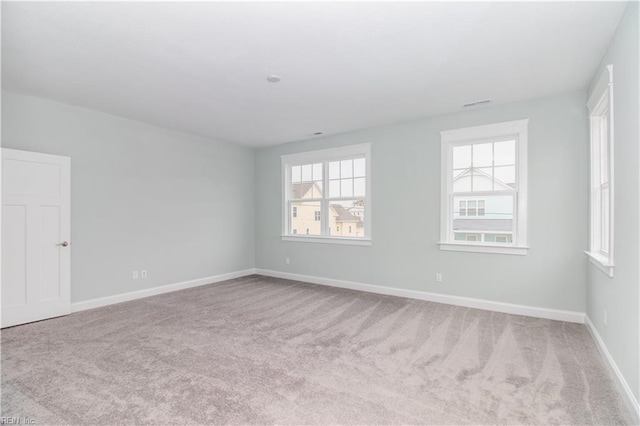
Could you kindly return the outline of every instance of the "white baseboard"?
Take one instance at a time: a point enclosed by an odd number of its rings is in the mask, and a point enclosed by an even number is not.
[[[588,330],[593,338],[600,353],[607,363],[617,380],[617,384],[625,402],[631,413],[635,417],[631,420],[636,424],[640,424],[640,405],[638,401],[635,397],[632,391],[618,367],[616,363],[594,325],[588,316],[586,316],[586,326]]]
[[[254,273],[267,276],[293,280],[363,291],[368,292],[422,300],[446,304],[519,315],[577,323],[584,323],[585,314],[581,312],[559,310],[500,302],[434,293],[368,284],[317,277],[257,268]]]
[[[244,270],[191,280],[183,282],[140,290],[78,302],[72,303],[71,308],[72,313],[105,306],[171,292],[214,283],[254,274],[255,270],[252,268]]]

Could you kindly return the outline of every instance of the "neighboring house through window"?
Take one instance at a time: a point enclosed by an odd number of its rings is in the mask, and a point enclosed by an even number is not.
[[[369,245],[371,237],[370,202],[370,144],[364,144],[282,156],[284,182],[283,186],[284,196],[283,239],[299,241],[336,242]],[[294,229],[307,229],[306,235],[295,234]],[[343,232],[348,229],[348,233]]]
[[[600,77],[588,101],[589,118],[590,122],[590,147],[591,151],[590,162],[590,247],[586,253],[589,257],[591,262],[609,276],[613,278],[614,264],[614,222],[614,183],[613,179],[614,155],[613,88],[613,65],[608,65]]]
[[[460,200],[459,205],[459,216],[485,216],[485,200]]]
[[[442,142],[441,238],[440,245],[442,250],[473,251],[510,254],[527,254],[527,230],[526,225],[527,203],[527,135],[528,119],[508,122],[441,132]]]

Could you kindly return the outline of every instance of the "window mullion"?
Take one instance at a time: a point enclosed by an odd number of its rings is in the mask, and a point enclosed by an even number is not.
[[[323,191],[322,189],[323,198],[321,204],[321,235],[326,236],[330,236],[328,228],[329,207],[328,204],[329,178],[329,161],[323,161]]]

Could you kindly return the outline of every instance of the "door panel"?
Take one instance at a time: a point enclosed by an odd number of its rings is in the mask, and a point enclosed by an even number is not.
[[[8,205],[4,204],[2,212],[2,237],[3,241],[2,260],[2,302],[4,307],[26,304],[27,299],[26,244],[26,229],[27,227],[26,206],[22,205]],[[10,281],[11,285],[4,285]],[[3,249],[6,247],[11,247],[11,249]]]
[[[4,156],[5,160],[3,164],[3,195],[9,195],[13,194],[37,196],[49,196],[58,197],[60,190],[60,165],[40,162],[36,161],[24,161],[16,159],[6,159]]]
[[[70,239],[70,159],[66,157],[6,149],[2,149],[2,201],[3,205],[2,230],[2,328],[70,313],[70,245],[60,244]]]
[[[59,298],[61,294],[60,287],[60,253],[61,249],[57,246],[62,240],[60,234],[60,210],[59,206],[40,206],[41,221],[40,225],[41,237],[41,255],[40,296],[41,300],[47,300]]]

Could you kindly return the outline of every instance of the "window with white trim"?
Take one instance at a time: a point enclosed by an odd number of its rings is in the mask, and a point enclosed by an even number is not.
[[[441,154],[442,185],[441,200],[441,237],[440,246],[442,250],[465,251],[524,255],[527,251],[527,141],[528,119],[441,132],[442,149]]]
[[[586,253],[589,257],[591,262],[609,276],[613,276],[614,259],[613,254],[613,227],[614,212],[613,151],[613,65],[608,65],[600,77],[587,103],[589,114],[590,130],[590,247]]]
[[[370,245],[371,237],[370,160],[370,144],[364,144],[282,156],[284,204],[283,209],[283,239],[292,241],[330,242]],[[305,235],[298,234],[294,231],[301,228],[307,230]]]

